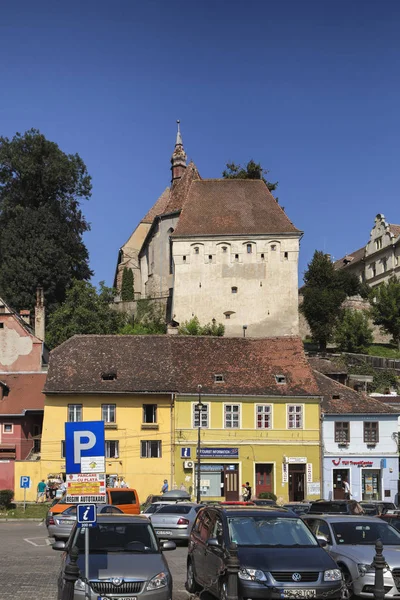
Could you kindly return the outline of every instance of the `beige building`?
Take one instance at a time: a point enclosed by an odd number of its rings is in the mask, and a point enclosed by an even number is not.
[[[375,222],[370,234],[370,238],[366,245],[359,249],[345,256],[334,263],[336,269],[345,269],[359,277],[360,281],[364,282],[373,287],[383,282],[385,282],[394,275],[399,276],[400,272],[400,225],[391,224],[387,223],[383,214],[378,214],[375,218]]]
[[[171,161],[172,179],[171,187],[167,188],[120,251],[115,281],[115,286],[120,287],[122,271],[125,265],[133,269],[135,278],[135,300],[151,298],[164,304],[167,320],[178,324],[197,316],[203,325],[214,320],[225,325],[225,335],[234,336],[246,334],[251,337],[293,335],[298,334],[298,316],[297,303],[299,243],[302,233],[294,226],[262,180],[216,179],[202,179],[193,161],[186,166],[186,157],[179,128]]]

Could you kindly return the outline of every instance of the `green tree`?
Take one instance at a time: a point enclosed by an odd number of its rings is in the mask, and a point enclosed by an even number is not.
[[[88,253],[81,237],[90,228],[80,209],[80,200],[89,198],[91,194],[91,179],[79,154],[65,154],[56,143],[49,141],[38,130],[32,129],[21,136],[18,132],[11,140],[0,136],[0,293],[15,309],[32,308],[35,302],[35,291],[38,284],[43,286],[49,313],[65,299],[66,291],[73,279],[86,280],[91,276],[88,260]]]
[[[269,171],[264,169],[263,168],[260,163],[255,163],[252,159],[243,167],[232,162],[226,164],[226,169],[222,172],[223,178],[230,179],[262,179],[265,183],[271,192],[275,190],[278,186],[278,182],[273,183],[267,180],[264,176],[268,174]]]
[[[121,292],[121,300],[125,302],[132,301],[134,300],[134,277],[132,269],[124,266],[122,277]]]
[[[167,331],[167,327],[165,319],[165,311],[160,303],[151,299],[142,299],[137,301],[137,311],[135,317],[130,319],[120,330],[119,333],[123,335],[146,335],[165,334]]]
[[[395,275],[389,279],[389,280],[372,289],[370,293],[371,313],[374,324],[378,325],[386,332],[392,335],[394,342],[400,351],[400,282]]]
[[[318,342],[320,350],[324,351],[331,338],[341,313],[341,306],[346,297],[357,294],[359,290],[359,283],[358,278],[348,273],[336,270],[328,255],[320,251],[315,251],[313,258],[309,265],[304,277],[305,284],[302,289],[303,299],[300,309],[307,321],[314,341]]]
[[[101,281],[99,293],[94,286],[88,282],[75,280],[72,285],[67,291],[65,302],[58,307],[50,317],[46,335],[46,342],[50,348],[54,348],[74,335],[81,334],[117,334],[126,322],[126,315],[110,308],[117,291],[106,286]]]
[[[334,340],[340,350],[344,352],[357,353],[365,353],[373,341],[373,331],[369,324],[368,315],[361,311],[344,309],[338,321],[334,334]]]
[[[223,336],[225,331],[224,325],[220,323],[216,323],[215,319],[212,320],[212,323],[209,323],[203,326],[200,323],[198,318],[195,316],[188,321],[182,323],[178,328],[178,333],[181,335],[186,335],[199,336],[203,335],[212,336]]]

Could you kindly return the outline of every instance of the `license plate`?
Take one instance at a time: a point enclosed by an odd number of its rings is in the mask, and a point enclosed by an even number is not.
[[[71,524],[71,521],[66,519],[60,519],[58,522],[60,525]]]
[[[156,528],[156,534],[159,535],[170,535],[173,533],[169,530],[157,530]]]
[[[135,596],[98,596],[98,600],[137,600],[137,597]]]
[[[286,598],[301,598],[308,599],[315,598],[316,596],[316,590],[314,589],[305,589],[287,588],[289,589],[285,589],[281,590],[281,597]]]

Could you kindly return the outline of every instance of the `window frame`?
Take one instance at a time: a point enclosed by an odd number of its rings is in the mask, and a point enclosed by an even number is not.
[[[156,424],[159,422],[157,421],[158,415],[158,408],[157,404],[153,403],[144,403],[142,406],[142,423],[145,424]],[[153,408],[153,419],[155,419],[151,421],[145,420],[146,412],[146,411],[145,407],[150,407],[152,406]]]
[[[4,422],[3,425],[2,430],[3,434],[8,435],[13,434],[14,432],[14,424],[9,422]],[[10,426],[11,428],[11,430],[9,431],[6,430],[6,426]]]
[[[111,439],[113,440],[106,440],[105,443],[105,458],[108,459],[118,459],[120,455],[119,450],[119,440],[115,440]],[[115,450],[114,455],[111,455],[111,444],[115,444]]]
[[[242,429],[241,428],[241,403],[224,403],[223,406],[223,429],[234,430]],[[227,426],[227,407],[233,407],[235,406],[239,407],[238,408],[238,425],[235,427],[231,427]],[[235,413],[231,412],[231,416]]]
[[[292,404],[287,404],[287,411],[286,409],[287,417],[287,429],[290,430],[303,430],[304,428],[304,405],[302,404],[296,404],[290,403]],[[295,426],[290,426],[290,416],[291,412],[290,409],[293,408],[300,408],[300,410],[298,414],[295,410],[294,415],[299,414],[300,414],[300,425],[299,427]]]
[[[103,404],[101,405],[102,417],[102,421],[107,424],[114,424],[117,422],[116,417],[116,404],[106,403],[108,404]],[[112,407],[113,407],[114,413],[114,420],[108,419],[110,418],[105,419],[104,417],[105,413],[104,411],[107,406],[107,412],[109,412],[109,408]]]
[[[162,458],[162,441],[160,440],[140,440],[140,458]],[[154,443],[158,444],[157,445],[157,456],[153,456],[149,455],[148,449],[152,447],[148,445]],[[143,453],[143,448],[145,447],[147,452]],[[142,444],[146,444],[146,446],[142,446],[144,445]]]
[[[210,403],[208,402],[202,402],[203,405],[207,407],[207,411],[202,412],[201,414],[202,418],[204,415],[206,418],[207,425],[201,425],[200,428],[203,429],[209,429],[210,427]],[[198,402],[192,402],[192,428],[197,430],[199,426],[196,422],[196,413],[198,413],[195,408],[196,404],[198,404]]]
[[[264,430],[269,430],[273,429],[272,417],[273,415],[273,406],[274,405],[265,403],[261,404],[260,403],[255,405],[255,429],[263,431]],[[259,408],[267,408],[268,406],[268,412],[263,411],[261,414],[263,416],[267,414],[268,414],[269,418],[268,420],[269,422],[268,426],[263,426],[259,427],[258,424]]]
[[[379,441],[379,421],[364,421],[363,426],[363,440],[365,444],[370,445],[376,445]],[[373,437],[375,431],[375,439],[368,439],[369,437]]]
[[[346,444],[350,443],[350,421],[335,421],[334,426],[334,435],[335,443],[342,444]],[[341,439],[341,437],[345,437],[347,439]],[[341,436],[344,432],[345,436]]]
[[[75,404],[68,404],[68,408],[67,421],[70,422],[82,422],[83,420],[83,405],[81,404],[77,404],[73,403]],[[80,418],[76,419],[77,413],[77,409],[79,408],[80,410]],[[71,408],[73,412],[73,415],[71,415]],[[70,416],[74,416],[73,420]]]

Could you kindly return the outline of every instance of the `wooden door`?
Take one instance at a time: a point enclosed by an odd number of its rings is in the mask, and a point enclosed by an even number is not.
[[[260,492],[273,492],[272,480],[272,476],[273,464],[256,464],[256,497],[259,497]]]
[[[239,485],[238,468],[236,464],[232,470],[229,466],[224,466],[224,478],[225,486],[224,484],[225,494],[225,499],[228,501],[239,501]]]
[[[289,502],[300,502],[304,500],[305,496],[305,465],[299,464],[295,464],[293,465],[289,465]]]

